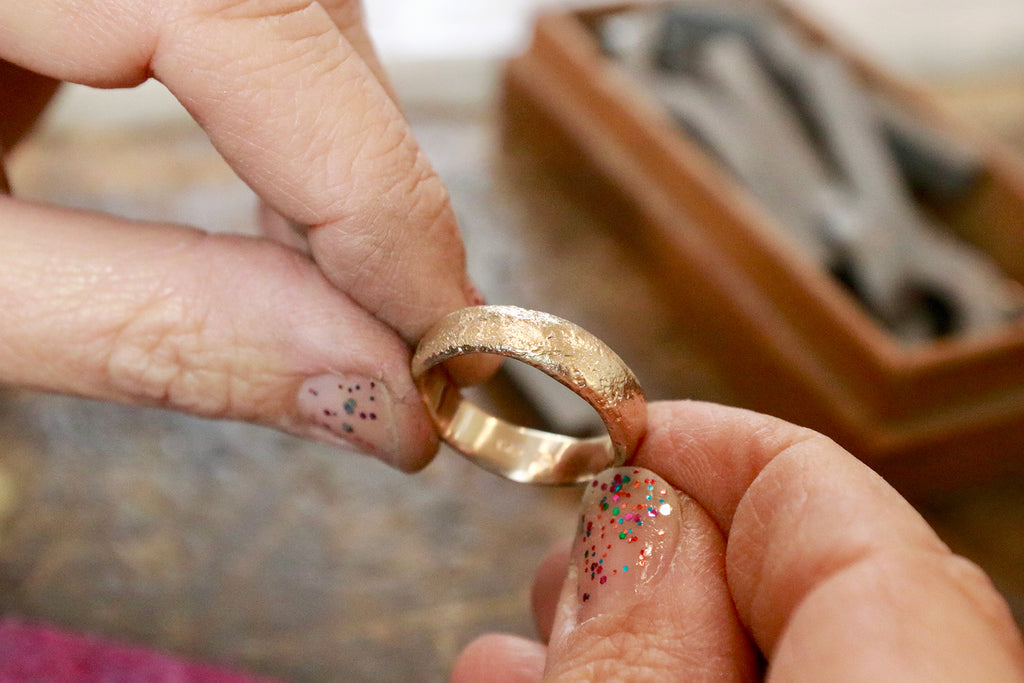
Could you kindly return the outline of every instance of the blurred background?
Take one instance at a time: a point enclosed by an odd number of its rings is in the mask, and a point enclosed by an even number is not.
[[[577,492],[512,485],[478,470],[448,451],[420,475],[401,476],[365,459],[254,427],[8,389],[0,393],[0,603],[1,612],[295,681],[443,681],[457,651],[475,636],[493,629],[533,635],[527,597],[534,568],[551,543],[574,532]],[[577,322],[608,342],[635,369],[651,398],[730,398],[673,325],[665,304],[613,235],[591,230],[593,216],[501,149],[496,96],[503,60],[526,48],[534,13],[557,3],[527,0],[469,3],[452,0],[365,0],[369,26],[415,132],[448,186],[467,241],[470,270],[490,301],[546,310]],[[216,231],[253,232],[254,200],[161,85],[150,83],[126,92],[66,87],[40,127],[11,158],[8,174],[20,196],[136,217],[185,222]],[[1009,0],[800,0],[794,3],[894,73],[919,83],[954,112],[1024,152],[1024,3]],[[922,510],[954,548],[983,564],[1020,617],[1024,606],[1024,479],[1006,478],[922,503]]]

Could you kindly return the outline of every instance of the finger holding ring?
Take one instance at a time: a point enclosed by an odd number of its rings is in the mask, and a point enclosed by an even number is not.
[[[542,484],[571,484],[589,480],[604,469],[622,464],[634,453],[646,430],[646,402],[636,376],[608,346],[575,324],[553,315],[511,306],[476,306],[457,310],[441,319],[422,339],[412,360],[412,374],[440,437],[454,449],[486,469],[519,482]],[[504,356],[538,368],[576,393],[597,411],[608,433],[594,438],[579,438],[519,426],[497,418],[463,397],[444,369],[443,362],[462,356],[481,353]]]

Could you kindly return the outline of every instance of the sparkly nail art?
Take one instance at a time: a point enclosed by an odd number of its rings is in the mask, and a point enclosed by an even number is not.
[[[395,441],[390,395],[380,382],[364,377],[340,375],[322,375],[308,380],[302,385],[298,399],[300,409],[316,426],[362,450],[377,454],[390,453]]]
[[[638,468],[617,468],[604,473],[588,486],[583,498],[583,510],[574,552],[577,573],[578,601],[583,612],[601,611],[591,609],[609,593],[619,594],[623,591],[636,592],[656,575],[666,554],[674,551],[678,534],[678,498],[669,485],[654,473]]]

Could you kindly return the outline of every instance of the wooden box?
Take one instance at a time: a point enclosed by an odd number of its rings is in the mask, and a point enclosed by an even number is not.
[[[505,144],[526,150],[538,169],[600,209],[613,230],[620,232],[684,322],[683,326],[714,363],[742,405],[809,426],[831,436],[911,496],[924,495],[976,481],[1024,462],[1024,325],[1012,324],[985,336],[946,339],[909,347],[892,338],[828,273],[779,239],[778,227],[762,207],[658,109],[637,95],[636,86],[603,54],[591,28],[611,8],[544,14],[536,20],[534,39],[526,52],[508,62],[503,81],[503,131]],[[980,151],[984,161],[983,177],[966,196],[930,208],[952,229],[993,256],[1008,276],[1024,282],[1024,170],[1013,154],[939,110],[927,97],[852,53],[794,11],[779,5],[783,17],[809,39],[837,53],[869,87]]]

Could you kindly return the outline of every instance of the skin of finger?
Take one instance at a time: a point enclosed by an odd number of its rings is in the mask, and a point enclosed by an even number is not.
[[[267,238],[305,255],[310,255],[310,246],[306,236],[306,230],[300,230],[292,223],[261,201],[259,212],[259,222],[262,234]],[[455,358],[445,362],[445,367],[453,381],[460,386],[476,385],[484,382],[493,376],[501,365],[503,359],[497,356],[482,354],[474,354]],[[471,301],[474,305],[482,302],[482,298],[478,301]]]
[[[5,332],[0,351],[0,377],[5,382],[117,401],[160,405],[199,415],[263,423],[307,437],[312,431],[295,406],[299,387],[306,378],[338,371],[382,380],[394,398],[397,429],[396,464],[407,470],[423,466],[436,451],[437,443],[421,401],[408,373],[409,350],[402,340],[331,286],[308,259],[269,242],[234,236],[210,235],[178,226],[135,223],[102,215],[40,206],[9,198],[0,199],[0,238],[4,245],[4,268],[0,270],[0,321]]]
[[[956,556],[907,550],[894,552],[852,565],[816,587],[796,609],[773,654],[768,679],[783,681],[1001,681],[1022,680],[1024,669],[1019,646],[1003,622],[1003,606],[998,603],[986,577],[976,566]]]
[[[143,14],[147,8],[139,3],[110,1],[105,3],[97,2],[83,14],[68,13],[56,2],[39,4],[28,11],[23,7],[16,17],[10,16],[0,25],[9,27],[8,37],[21,37],[26,44],[34,39],[52,37],[54,45],[75,32],[82,39],[90,41],[91,54],[99,53],[97,61],[77,64],[60,78],[100,86],[126,86],[137,84],[148,75],[135,68],[138,61],[135,47],[149,44],[148,34],[142,31],[152,22]],[[362,3],[357,0],[317,0],[320,5],[385,88],[393,95],[390,84],[364,23]],[[35,97],[32,93],[38,83],[46,82],[45,89],[53,92],[60,80],[47,78],[10,64],[0,64],[0,83],[12,83],[18,86],[4,92],[19,92],[18,106]],[[120,23],[100,24],[96,33],[82,32],[87,27],[83,22],[96,13],[103,14],[106,7],[112,8],[125,19]],[[33,59],[31,50],[12,48],[11,54],[47,70],[45,60]],[[11,118],[0,121],[0,129],[10,126],[19,119]],[[264,3],[265,11],[272,13],[276,11],[270,3]],[[135,33],[135,40],[120,40],[130,32]],[[12,69],[24,72],[11,77],[7,72]],[[33,77],[31,83],[23,78],[29,74]]]
[[[300,233],[292,223],[264,203],[260,201],[258,213],[258,220],[260,231],[263,236],[309,257],[310,253],[309,244],[306,238],[304,230]]]
[[[55,78],[108,87],[128,87],[155,75],[182,102],[238,174],[278,213],[310,227],[311,252],[330,281],[410,341],[415,341],[443,314],[470,303],[463,245],[445,187],[420,149],[396,104],[321,4],[297,0],[194,0],[154,3],[147,0],[93,0],[68,13],[57,0],[44,0],[30,7],[0,3],[0,56]]]
[[[542,680],[547,652],[547,648],[542,644],[516,636],[501,634],[488,634],[475,640],[461,652],[457,659],[449,678],[450,683],[538,683]]]
[[[357,0],[319,0],[337,27],[361,57],[393,99],[397,102],[397,98],[388,76],[381,63],[365,24],[364,19],[363,4]]]
[[[656,580],[633,602],[574,624],[577,595],[576,580],[570,573],[563,586],[549,644],[545,680],[558,682],[608,680],[653,681],[754,681],[760,676],[754,650],[735,613],[726,582],[724,560],[724,541],[716,525],[694,500],[680,495],[680,532],[678,545]]]
[[[259,214],[259,219],[262,235],[301,254],[310,255],[310,246],[304,230],[301,234],[290,222],[271,208],[261,202]],[[445,366],[453,381],[460,386],[465,386],[483,383],[495,374],[502,362],[502,358],[483,354],[455,358],[446,362]]]
[[[666,480],[695,497],[710,513],[728,536],[727,568],[731,589],[739,614],[762,650],[770,656],[796,610],[818,588],[853,565],[884,561],[897,551],[913,550],[946,561],[953,557],[914,509],[880,478],[829,439],[779,420],[747,411],[694,402],[679,402],[651,405],[650,430],[635,463],[658,471]],[[988,596],[986,604],[998,606],[994,619],[1004,637],[993,642],[1014,644],[1018,650],[1021,642],[1004,603],[990,586],[980,592]],[[975,614],[949,615],[972,620]],[[915,627],[910,621],[904,625],[910,631]]]
[[[565,539],[552,547],[539,566],[531,590],[531,604],[536,629],[542,642],[547,643],[550,638],[559,597],[566,580],[572,546],[572,539]]]
[[[761,646],[770,653],[790,614],[815,586],[848,566],[898,549],[911,548],[945,557],[951,554],[918,513],[878,476],[828,439],[802,440],[775,456],[752,482],[736,510],[729,535],[730,582],[740,610]]]
[[[443,314],[468,304],[464,249],[446,188],[422,152],[397,105],[320,5],[298,2],[272,17],[229,10],[181,18],[168,24],[152,62],[154,72],[200,121],[221,153],[264,200],[289,219],[311,226],[308,238],[314,258],[331,282],[410,341],[416,341]]]

